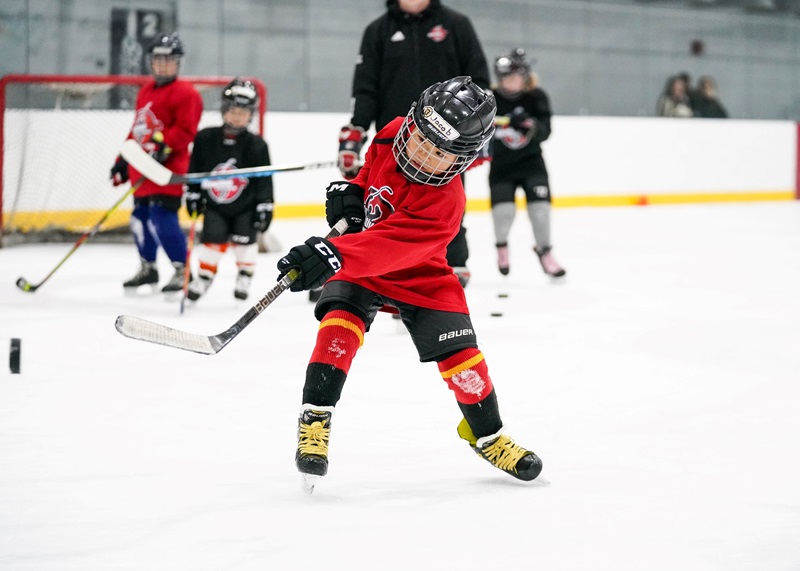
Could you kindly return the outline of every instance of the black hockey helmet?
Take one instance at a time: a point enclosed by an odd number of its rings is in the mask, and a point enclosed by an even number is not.
[[[254,113],[258,104],[258,93],[255,85],[250,80],[242,79],[237,77],[225,86],[222,93],[221,102],[221,111],[223,114],[232,107],[239,107],[247,109]]]
[[[171,34],[158,34],[152,41],[148,47],[148,63],[154,77],[159,85],[167,83],[175,79],[176,75],[166,76],[159,75],[154,72],[152,66],[153,58],[169,58],[174,60],[180,65],[181,60],[185,53],[183,43],[175,32]]]
[[[527,78],[531,71],[531,63],[528,59],[525,50],[521,48],[515,48],[497,57],[495,61],[495,72],[499,81],[506,76],[513,74],[520,74]]]
[[[492,93],[481,88],[468,76],[459,76],[449,80],[435,84],[426,89],[412,106],[394,140],[393,149],[394,156],[404,174],[412,181],[439,186],[446,184],[457,175],[465,171],[485,145],[493,137],[496,102]],[[415,145],[409,150],[409,140],[416,129],[438,151],[452,155],[437,166],[434,154]]]
[[[185,54],[183,43],[176,33],[170,34],[158,34],[151,42],[148,48],[148,52],[151,56],[158,55],[171,56],[169,55],[180,56],[186,55]]]

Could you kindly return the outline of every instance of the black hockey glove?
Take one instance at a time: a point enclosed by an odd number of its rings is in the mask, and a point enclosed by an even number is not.
[[[509,120],[509,125],[513,128],[521,133],[532,136],[533,133],[528,133],[534,130],[535,122],[528,113],[521,108],[517,108],[512,113]]]
[[[296,292],[320,287],[331,277],[341,269],[342,259],[341,254],[331,242],[323,238],[313,237],[306,240],[304,244],[293,247],[288,253],[278,261],[277,266],[280,272],[279,279],[286,275],[290,270],[295,269],[300,271],[300,275],[290,286],[291,291]]]
[[[123,157],[119,156],[112,167],[110,173],[110,179],[112,180],[113,186],[118,186],[128,181],[129,179],[128,163]]]
[[[152,135],[149,143],[143,146],[158,163],[165,164],[172,150],[166,143],[162,132],[156,130]]]
[[[201,215],[205,213],[206,209],[206,200],[201,191],[196,191],[189,189],[186,190],[185,197],[186,210],[190,216]]]
[[[350,180],[356,177],[361,167],[360,154],[363,145],[367,138],[363,128],[347,124],[341,129],[339,137],[338,166],[342,175],[345,179]]]
[[[337,181],[329,184],[326,190],[326,220],[331,228],[341,219],[345,218],[349,224],[346,233],[359,233],[363,228],[365,216],[364,197],[364,192],[362,188],[346,181]]]
[[[273,217],[274,206],[273,202],[264,202],[256,205],[254,224],[255,228],[260,232],[266,232],[270,225]]]

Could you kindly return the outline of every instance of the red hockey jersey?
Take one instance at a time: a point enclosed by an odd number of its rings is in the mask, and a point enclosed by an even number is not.
[[[147,149],[153,133],[160,130],[163,134],[165,143],[172,149],[165,166],[174,172],[183,174],[187,172],[190,157],[189,146],[195,137],[202,112],[203,105],[201,97],[191,83],[177,79],[163,86],[156,86],[155,80],[151,80],[140,89],[136,102],[136,113],[133,126],[128,137],[134,139]],[[157,194],[176,196],[182,196],[183,192],[182,185],[158,186],[147,179],[135,192],[135,197],[144,197]],[[137,181],[141,176],[132,166],[128,171],[132,182]]]
[[[448,184],[438,187],[411,182],[400,171],[392,153],[392,142],[404,119],[399,117],[380,130],[366,152],[364,165],[359,174],[352,182],[365,190],[365,229],[360,233],[344,235],[331,240],[340,251],[343,258],[342,269],[331,279],[352,282],[393,299],[418,306],[443,311],[469,313],[463,289],[446,260],[446,247],[458,232],[466,200],[460,177],[456,177]]]

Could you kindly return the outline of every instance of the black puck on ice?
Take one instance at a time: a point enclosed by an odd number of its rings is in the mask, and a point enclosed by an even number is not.
[[[493,317],[502,317],[503,315],[503,313],[501,312],[491,312],[490,316],[491,315]]]
[[[509,296],[509,294],[507,293],[498,293],[497,296],[499,298],[508,298]]]
[[[17,338],[12,338],[10,344],[9,362],[10,370],[12,374],[20,374],[21,343],[21,339]]]

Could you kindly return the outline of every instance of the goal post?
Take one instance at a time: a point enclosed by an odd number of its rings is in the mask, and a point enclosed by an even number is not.
[[[125,191],[127,187],[113,187],[109,178],[109,171],[132,125],[136,96],[140,87],[150,80],[150,76],[21,75],[14,74],[0,77],[0,245],[36,241],[71,240],[94,226],[107,210]],[[202,96],[204,108],[199,128],[221,124],[220,108],[222,88],[232,80],[233,76],[180,76],[181,80],[191,82]],[[132,199],[112,215],[101,230],[101,235],[128,234],[128,222],[132,204]],[[242,77],[253,82],[259,93],[258,115],[250,126],[251,131],[263,134],[267,100],[266,86],[255,77]]]

